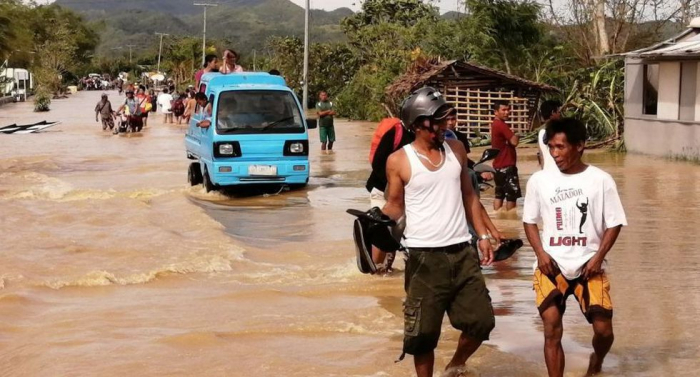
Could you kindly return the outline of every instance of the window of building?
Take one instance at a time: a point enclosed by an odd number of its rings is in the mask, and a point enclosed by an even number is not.
[[[643,95],[642,112],[646,115],[657,115],[659,80],[659,64],[645,64],[643,67],[644,82],[643,80]]]

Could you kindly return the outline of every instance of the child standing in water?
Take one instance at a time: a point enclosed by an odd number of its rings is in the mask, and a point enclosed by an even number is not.
[[[319,93],[319,101],[316,106],[317,114],[319,117],[319,131],[322,151],[329,150],[330,152],[333,148],[333,145],[336,140],[334,126],[334,117],[336,113],[333,107],[333,103],[329,100],[327,92],[323,91]]]

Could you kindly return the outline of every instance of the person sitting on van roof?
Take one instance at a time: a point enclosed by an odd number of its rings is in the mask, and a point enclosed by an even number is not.
[[[195,73],[195,86],[198,87],[200,86],[201,77],[205,74],[210,72],[214,72],[217,68],[218,64],[218,59],[216,55],[206,55],[204,65],[203,63],[203,68]]]
[[[223,61],[219,72],[223,74],[234,73],[240,73],[244,72],[243,67],[237,64],[239,57],[238,53],[231,49],[226,49],[223,54]]]

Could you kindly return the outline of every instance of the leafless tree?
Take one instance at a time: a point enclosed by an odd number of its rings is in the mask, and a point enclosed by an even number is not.
[[[566,37],[573,47],[579,59],[586,64],[590,64],[608,54],[624,52],[632,48],[640,47],[638,43],[655,42],[664,37],[662,31],[671,21],[686,26],[693,16],[698,15],[700,0],[566,0],[562,1],[548,0],[548,18]]]

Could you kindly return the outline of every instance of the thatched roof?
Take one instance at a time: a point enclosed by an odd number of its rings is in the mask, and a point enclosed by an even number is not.
[[[464,61],[454,60],[440,62],[434,59],[430,60],[418,61],[403,75],[388,86],[385,93],[389,99],[395,100],[404,97],[414,90],[436,79],[441,75],[448,76],[447,80],[460,80],[465,73],[472,77],[476,76],[500,85],[518,87],[526,90],[540,92],[558,92],[559,90],[552,86],[532,81],[496,70]]]

